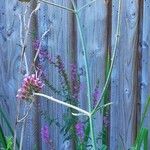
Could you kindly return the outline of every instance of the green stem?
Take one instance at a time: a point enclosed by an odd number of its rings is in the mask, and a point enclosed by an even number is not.
[[[89,119],[90,126],[90,130],[92,142],[93,149],[96,150],[96,145],[94,132],[93,121],[92,116],[90,116]]]
[[[118,9],[117,26],[116,36],[115,45],[114,46],[112,59],[110,67],[106,81],[103,89],[102,92],[101,96],[97,104],[91,113],[93,115],[97,110],[97,109],[99,106],[103,98],[108,87],[111,76],[112,71],[114,64],[116,56],[117,48],[119,42],[120,34],[120,17],[121,19],[120,15],[121,9],[121,4],[122,0],[119,0],[119,5],[118,3],[119,7],[118,5],[119,8]]]
[[[74,10],[66,7],[64,6],[62,6],[58,4],[45,0],[38,0],[44,3],[46,3],[53,6],[66,10],[70,12],[74,13]]]
[[[91,1],[83,6],[77,10],[78,13],[85,8],[95,2],[96,2],[96,0],[92,0],[94,1]]]
[[[87,53],[86,47],[84,39],[83,34],[81,27],[81,25],[78,12],[77,13],[77,9],[75,5],[74,0],[71,0],[75,13],[76,12],[75,14],[77,22],[79,34],[80,38],[83,51],[84,55],[83,54],[85,68],[86,76],[87,91],[88,105],[88,109],[90,113],[91,111],[91,88],[90,88],[91,86],[89,74],[88,68]],[[92,141],[93,149],[96,150],[96,144],[94,136],[93,119],[92,121],[91,115],[89,119],[90,123],[90,127],[91,137]]]
[[[91,112],[91,97],[90,93],[91,89],[90,86],[91,88],[90,84],[91,86],[90,82],[89,75],[88,67],[87,56],[85,45],[85,43],[83,37],[83,32],[82,34],[81,26],[78,14],[76,14],[77,24],[78,22],[78,28],[81,40],[81,42],[84,54],[84,60],[85,66],[86,78],[87,88],[87,92],[88,102],[89,112]]]
[[[73,109],[78,111],[88,116],[89,118],[91,116],[90,113],[80,108],[70,104],[62,101],[49,96],[41,93],[33,93],[33,95],[44,97],[52,101],[60,104]]]

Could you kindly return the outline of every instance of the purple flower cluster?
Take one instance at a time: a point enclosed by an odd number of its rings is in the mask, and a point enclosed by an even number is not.
[[[75,126],[77,136],[82,140],[84,139],[84,124],[80,122],[78,122]]]
[[[60,81],[62,86],[65,91],[71,90],[70,89],[70,87],[67,74],[65,70],[65,67],[60,55],[58,55],[57,58],[55,65],[58,69],[58,72],[60,76]]]
[[[39,48],[40,48],[39,54],[38,57],[40,62],[42,62],[46,59],[51,62],[51,58],[48,53],[48,51],[41,46],[40,45],[40,39],[39,41],[38,39],[33,42],[33,47],[36,53]]]
[[[48,143],[50,139],[49,134],[49,130],[47,125],[45,125],[45,126],[41,128],[41,136],[44,142]]]
[[[78,76],[77,70],[77,66],[73,64],[71,66],[71,74],[72,88],[72,93],[74,98],[77,99],[78,99],[78,97],[80,89],[80,82]]]
[[[60,74],[64,73],[65,71],[65,67],[60,55],[58,55],[57,58],[56,66],[58,67],[58,70]]]
[[[95,107],[100,96],[99,87],[99,82],[98,82],[94,90],[93,95],[93,106]]]
[[[34,49],[38,50],[37,49],[39,48],[40,44],[40,39],[39,41],[38,39],[34,41],[33,44]]]
[[[42,81],[34,74],[26,76],[23,80],[23,83],[21,87],[18,91],[16,97],[19,99],[26,99],[30,98],[31,95],[32,97],[33,92],[38,92],[42,89],[44,85]]]

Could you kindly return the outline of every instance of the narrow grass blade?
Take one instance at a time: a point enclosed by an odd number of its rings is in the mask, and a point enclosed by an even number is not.
[[[6,116],[1,107],[0,108],[0,114],[6,124],[6,125],[8,128],[12,136],[14,136],[14,132]],[[16,142],[18,149],[19,147],[19,143],[17,139]]]
[[[1,124],[0,127],[0,142],[2,145],[5,150],[7,147],[7,142],[2,129]]]

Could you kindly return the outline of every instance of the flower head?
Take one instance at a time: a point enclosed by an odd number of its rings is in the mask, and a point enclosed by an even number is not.
[[[39,41],[38,39],[34,41],[33,44],[33,48],[37,50],[39,48],[40,44],[40,39]]]
[[[77,136],[82,140],[84,139],[84,124],[80,122],[78,122],[75,126]]]
[[[77,99],[78,99],[78,97],[80,89],[80,81],[78,77],[77,66],[73,64],[71,64],[71,73],[72,87],[72,93],[74,98]]]
[[[21,87],[18,91],[16,97],[19,99],[26,99],[30,98],[31,95],[32,97],[33,92],[39,92],[42,88],[44,85],[42,81],[34,74],[26,76],[23,80],[23,83]]]
[[[45,125],[45,126],[41,128],[41,136],[44,142],[45,141],[47,143],[48,143],[50,138],[49,135],[49,130],[47,125]]]
[[[100,96],[99,87],[99,81],[98,81],[93,93],[93,107],[95,107]]]

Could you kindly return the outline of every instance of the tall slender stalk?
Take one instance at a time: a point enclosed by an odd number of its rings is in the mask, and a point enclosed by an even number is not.
[[[22,125],[21,134],[20,145],[19,150],[22,150],[23,144],[23,140],[25,127],[25,123],[26,119],[24,119]],[[24,116],[26,111],[26,106],[24,109]]]
[[[38,0],[44,3],[46,3],[53,6],[66,10],[72,13],[74,13],[74,10],[66,7],[64,6],[62,6],[58,4],[45,0]]]
[[[77,10],[78,13],[85,8],[95,2],[97,1],[95,0],[93,0],[83,6]]]
[[[76,12],[75,14],[77,22],[78,29],[80,38],[83,51],[84,55],[83,54],[85,68],[86,76],[87,91],[88,105],[88,109],[90,113],[92,108],[91,105],[91,84],[89,74],[88,65],[87,56],[87,52],[85,43],[83,34],[81,26],[81,24],[78,12],[77,13],[77,9],[75,5],[74,0],[71,0],[75,13]],[[93,122],[91,115],[89,119],[90,123],[90,127],[91,137],[92,141],[93,149],[96,150],[96,145],[94,133]]]
[[[17,131],[17,121],[20,109],[20,101],[17,101],[17,109],[16,116],[16,120],[14,128],[14,135],[13,139],[14,137],[13,142],[13,150],[16,150],[16,145]]]
[[[114,64],[116,56],[117,48],[119,42],[120,34],[120,25],[121,11],[121,6],[122,0],[119,0],[118,9],[117,23],[116,36],[115,43],[113,51],[112,59],[109,71],[108,70],[108,75],[103,89],[102,92],[101,96],[97,104],[91,113],[93,116],[94,114],[97,110],[101,102],[104,97],[106,91],[109,84],[109,83],[111,76],[112,71]]]
[[[22,62],[24,58],[25,64],[26,73],[28,76],[29,72],[29,69],[27,61],[26,52],[25,53],[26,43],[28,38],[29,32],[31,21],[32,18],[34,13],[37,12],[40,7],[40,3],[38,3],[36,7],[31,13],[28,20],[27,28],[25,32],[25,37],[23,42],[22,30],[23,32],[23,27],[25,27],[22,22],[21,16],[19,14],[20,26],[20,40],[22,49],[21,54],[21,64],[20,69],[22,66]],[[13,150],[16,150],[16,143],[17,131],[17,127],[19,115],[20,107],[20,101],[19,103],[18,101],[17,106],[16,120],[14,132],[14,137],[13,142],[14,140]],[[24,132],[25,126],[25,118],[23,121],[21,132],[20,148],[19,149],[21,150],[22,149],[23,141]],[[25,12],[26,14],[27,10],[27,8]],[[24,16],[24,21],[25,19],[25,14]]]

